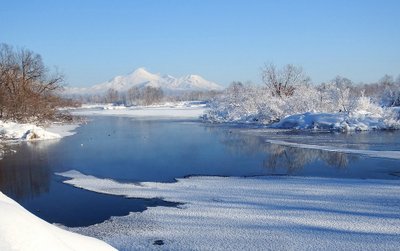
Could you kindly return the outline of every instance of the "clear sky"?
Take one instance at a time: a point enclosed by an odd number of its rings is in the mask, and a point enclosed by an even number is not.
[[[49,0],[0,0],[0,42],[30,49],[42,55],[47,66],[56,66],[64,73],[70,86],[87,86],[106,81],[116,75],[125,74],[141,66],[152,72],[175,75],[197,74],[226,86],[233,80],[260,82],[260,69],[266,62],[281,65],[290,63],[302,66],[315,83],[332,80],[335,75],[345,76],[356,82],[369,82],[379,80],[385,73],[397,76],[400,72],[400,0],[294,0],[290,1],[244,0],[129,0],[110,1],[94,0],[67,0],[63,1]]]

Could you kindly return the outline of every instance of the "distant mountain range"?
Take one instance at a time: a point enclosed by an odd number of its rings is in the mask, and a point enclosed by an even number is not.
[[[174,93],[194,91],[209,91],[216,90],[214,91],[222,90],[223,87],[213,82],[206,80],[198,75],[189,75],[178,78],[168,75],[163,75],[150,73],[144,68],[139,68],[134,71],[126,75],[117,76],[109,81],[89,87],[80,88],[78,87],[67,87],[64,91],[63,95],[91,95],[104,94],[110,88],[114,89],[120,92],[124,92],[133,87],[160,87],[165,93]]]

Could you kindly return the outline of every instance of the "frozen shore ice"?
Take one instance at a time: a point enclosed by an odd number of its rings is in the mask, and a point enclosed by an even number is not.
[[[121,183],[108,179],[101,179],[74,171],[58,174],[69,179],[65,183],[95,192],[139,198],[159,198],[184,204],[177,208],[155,207],[140,213],[135,213],[122,217],[113,217],[108,221],[93,226],[70,229],[77,232],[99,238],[122,250],[147,250],[160,248],[153,244],[157,241],[162,241],[163,249],[174,250],[347,250],[397,250],[400,239],[400,182],[396,180],[374,180],[286,177],[265,177],[249,178],[227,177],[192,177],[178,180],[174,183],[165,183],[145,182],[138,184]]]

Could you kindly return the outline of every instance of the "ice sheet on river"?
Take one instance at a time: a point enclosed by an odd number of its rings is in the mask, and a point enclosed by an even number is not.
[[[160,249],[156,244],[163,244],[162,249],[171,250],[344,250],[397,250],[400,242],[400,182],[396,180],[373,180],[339,179],[292,177],[258,177],[250,178],[228,177],[193,177],[181,179],[174,183],[163,183],[145,182],[138,184],[121,183],[108,179],[101,179],[74,171],[58,174],[70,178],[65,183],[96,192],[130,197],[149,198],[160,197],[166,200],[185,203],[178,208],[157,207],[148,209],[142,213],[135,213],[122,217],[113,217],[108,221],[96,225],[70,230],[100,238],[121,250],[142,249]]]

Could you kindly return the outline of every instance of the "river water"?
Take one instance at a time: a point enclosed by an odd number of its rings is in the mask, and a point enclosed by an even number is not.
[[[63,179],[55,173],[72,170],[102,178],[108,178],[124,182],[139,182],[143,181],[172,182],[176,179],[192,175],[245,176],[272,175],[317,176],[324,177],[372,179],[400,179],[400,158],[390,158],[368,157],[362,151],[400,151],[400,131],[371,132],[346,134],[325,132],[321,133],[287,131],[206,124],[198,121],[176,120],[137,119],[109,116],[111,117],[92,117],[88,123],[76,129],[76,134],[59,140],[28,142],[6,145],[5,155],[0,162],[0,190],[18,202],[30,211],[49,222],[62,224],[70,227],[85,226],[101,222],[113,216],[127,215],[131,211],[139,212],[153,206],[177,206],[177,204],[163,201],[159,199],[129,199],[117,196],[99,194],[70,186],[62,183]],[[358,153],[348,153],[338,150],[321,150],[314,146],[326,146],[336,149],[355,149]],[[270,142],[296,142],[297,147],[271,143]],[[302,145],[313,145],[312,149],[303,149]]]

